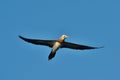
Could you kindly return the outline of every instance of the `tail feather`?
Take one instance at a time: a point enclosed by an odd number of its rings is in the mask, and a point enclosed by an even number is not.
[[[48,57],[48,60],[50,60],[54,57],[55,57],[56,52],[51,51],[51,52]]]

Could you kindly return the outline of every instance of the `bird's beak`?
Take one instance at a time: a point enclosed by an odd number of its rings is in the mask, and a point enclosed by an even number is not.
[[[69,36],[66,36],[67,39]]]

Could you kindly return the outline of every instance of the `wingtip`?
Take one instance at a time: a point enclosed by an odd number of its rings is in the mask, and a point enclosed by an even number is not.
[[[19,38],[25,40],[25,38],[19,35],[18,36]]]
[[[99,47],[95,47],[94,49],[98,49],[103,48],[105,47],[103,46]]]
[[[22,38],[22,36],[20,35],[17,36],[20,38]]]

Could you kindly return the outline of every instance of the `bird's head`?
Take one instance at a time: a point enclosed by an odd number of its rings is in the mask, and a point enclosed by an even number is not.
[[[65,39],[69,37],[66,35],[62,35],[60,38],[64,40]]]

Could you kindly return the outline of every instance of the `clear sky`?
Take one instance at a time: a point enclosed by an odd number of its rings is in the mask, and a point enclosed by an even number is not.
[[[120,80],[120,0],[1,0],[0,3],[0,60],[0,80]],[[47,39],[57,39],[63,34],[69,35],[69,38],[65,40],[67,41],[82,44],[93,46],[105,46],[101,49],[91,50],[80,51],[69,49],[60,49],[57,53],[55,58],[49,61],[48,60],[48,56],[51,50],[49,47],[44,46],[40,46],[27,43],[22,40],[18,38],[18,34],[28,38]]]

